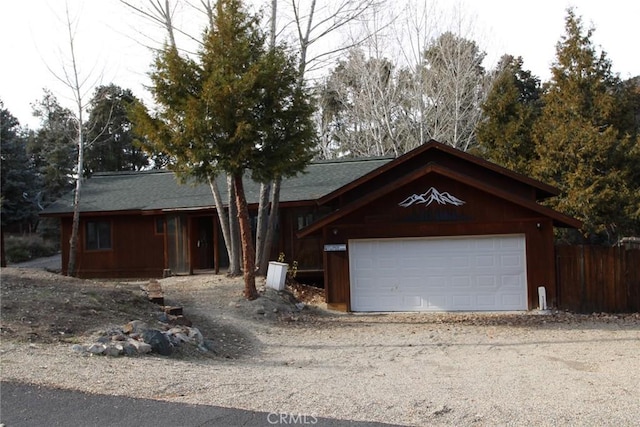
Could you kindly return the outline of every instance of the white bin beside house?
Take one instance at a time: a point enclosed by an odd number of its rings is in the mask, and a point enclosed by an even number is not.
[[[266,281],[266,286],[280,291],[285,288],[286,277],[288,269],[288,264],[286,263],[271,261],[268,266],[267,276]]]

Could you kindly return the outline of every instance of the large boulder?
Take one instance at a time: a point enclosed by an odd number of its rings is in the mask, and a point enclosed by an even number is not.
[[[173,348],[168,338],[161,331],[154,329],[149,329],[144,331],[142,335],[144,342],[150,345],[153,353],[154,352],[164,356],[168,356],[172,354]]]

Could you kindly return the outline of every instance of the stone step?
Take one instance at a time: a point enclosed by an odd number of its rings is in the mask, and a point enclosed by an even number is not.
[[[169,315],[178,316],[184,315],[183,314],[183,307],[179,306],[164,306],[164,312]]]
[[[152,302],[163,306],[165,305],[164,300],[164,293],[160,284],[157,280],[153,279],[146,285],[141,286],[141,289],[147,298]]]

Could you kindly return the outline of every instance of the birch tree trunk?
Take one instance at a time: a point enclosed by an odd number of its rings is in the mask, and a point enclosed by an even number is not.
[[[256,242],[256,255],[255,262],[258,275],[266,275],[266,269],[263,274],[260,267],[268,258],[268,248],[265,252],[265,239],[267,231],[267,223],[270,223],[268,210],[269,206],[269,195],[271,187],[271,183],[261,183],[257,216]],[[270,48],[274,50],[276,41],[277,0],[272,0],[271,4],[270,33]]]
[[[73,32],[68,7],[67,9],[67,25],[69,40],[71,59],[71,74],[65,72],[67,78],[63,80],[72,91],[78,114],[77,126],[78,128],[77,138],[78,152],[76,172],[76,181],[74,198],[72,226],[69,249],[69,259],[67,269],[67,275],[74,276],[77,274],[77,257],[79,241],[80,209],[81,192],[83,181],[84,158],[83,109],[83,102],[82,89],[78,73],[78,65],[76,59],[74,43],[75,36]]]
[[[80,209],[80,203],[83,178],[84,147],[82,127],[82,108],[80,107],[80,112],[78,120],[78,151],[77,174],[74,197],[72,227],[69,248],[69,258],[67,270],[67,275],[76,277],[77,262],[77,258],[79,239]]]
[[[266,276],[269,261],[269,257],[274,240],[277,223],[279,204],[279,199],[281,183],[281,179],[279,178],[273,182],[271,200],[272,200],[271,209],[269,216],[269,221],[266,233],[263,249],[263,255],[259,262],[257,275]]]
[[[224,205],[215,177],[209,176],[207,178],[214,200],[218,217],[220,224],[227,253],[231,264],[231,260],[233,256],[232,250],[233,246],[233,241],[230,229],[230,223],[228,214],[224,207]]]
[[[257,215],[256,244],[256,268],[258,268],[257,275],[262,275],[259,268],[263,261],[263,258],[268,258],[268,253],[265,252],[265,239],[267,231],[267,223],[269,223],[269,195],[271,187],[271,183],[262,183],[260,187],[259,203]]]

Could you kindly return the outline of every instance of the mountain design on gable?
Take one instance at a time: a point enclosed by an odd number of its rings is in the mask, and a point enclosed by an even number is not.
[[[460,206],[466,203],[445,191],[441,193],[433,187],[432,187],[422,194],[414,194],[408,197],[398,205],[406,208],[415,204],[425,204],[425,208],[435,202],[441,205],[452,204],[450,205]]]

